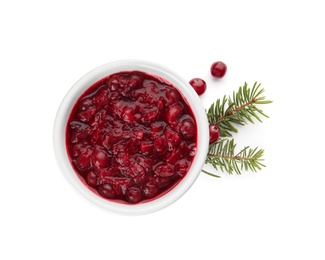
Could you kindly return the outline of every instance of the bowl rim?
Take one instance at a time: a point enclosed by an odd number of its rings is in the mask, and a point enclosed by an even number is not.
[[[209,144],[209,132],[208,123],[205,110],[202,102],[197,94],[187,81],[179,75],[163,65],[149,61],[143,60],[127,59],[129,60],[119,60],[110,62],[102,65],[88,72],[75,83],[66,94],[61,102],[56,114],[53,131],[53,141],[54,151],[57,163],[61,172],[65,178],[83,198],[105,210],[124,215],[139,215],[151,213],[162,209],[172,204],[185,194],[197,179],[204,165]],[[167,80],[171,83],[180,91],[191,107],[197,123],[197,152],[188,172],[178,184],[164,195],[148,202],[131,205],[118,203],[102,198],[89,189],[80,179],[77,174],[73,169],[67,154],[65,138],[67,121],[74,105],[78,98],[92,85],[99,80],[114,73],[123,71],[140,71],[153,74]]]

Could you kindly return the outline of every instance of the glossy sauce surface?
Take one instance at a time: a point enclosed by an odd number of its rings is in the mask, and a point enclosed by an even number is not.
[[[153,75],[138,71],[125,71],[108,76],[100,80],[91,86],[83,93],[74,106],[68,120],[66,131],[66,145],[69,158],[76,172],[87,187],[100,196],[117,202],[134,204],[149,201],[158,197],[169,191],[186,175],[196,153],[197,127],[191,108],[175,87],[167,81]]]

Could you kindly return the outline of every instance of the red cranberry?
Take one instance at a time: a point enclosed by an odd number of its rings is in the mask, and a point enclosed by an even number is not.
[[[86,142],[80,142],[76,144],[75,144],[72,149],[72,155],[73,157],[77,157],[80,154],[86,152],[86,151],[89,147]]]
[[[163,154],[167,152],[168,146],[167,142],[166,142],[165,138],[158,138],[154,140],[154,148],[157,154]]]
[[[148,82],[144,83],[144,88],[145,88],[150,91],[156,94],[160,91],[159,90],[157,84],[151,81],[152,82]]]
[[[125,196],[127,201],[132,204],[139,203],[142,199],[142,194],[140,189],[136,187],[132,187],[128,189],[127,190]]]
[[[129,78],[128,75],[122,74],[121,75],[117,75],[116,77],[121,87],[122,88],[123,88],[127,87],[129,82]]]
[[[133,178],[132,179],[133,183],[137,186],[140,186],[146,183],[147,179],[147,178],[146,174],[142,173],[140,174],[139,174]]]
[[[135,111],[133,108],[129,107],[124,107],[122,111],[121,118],[125,121],[129,122],[133,122]]]
[[[130,166],[130,168],[132,172],[133,173],[131,177],[134,177],[140,174],[144,175],[146,171],[146,170],[143,166],[138,163],[132,163]]]
[[[205,93],[207,87],[206,83],[203,79],[197,78],[195,78],[189,81],[189,82],[191,86],[192,86],[198,95],[203,95],[201,94]]]
[[[140,144],[140,148],[142,153],[146,155],[150,155],[152,153],[153,149],[153,142],[151,141],[142,141]]]
[[[92,101],[92,99],[88,98],[84,99],[82,99],[79,105],[79,109],[82,111],[84,111],[90,106],[93,104]]]
[[[211,68],[210,68],[212,76],[217,78],[221,78],[226,74],[227,68],[226,64],[221,61],[217,61],[219,62],[214,62],[211,66]]]
[[[117,186],[119,191],[120,191],[120,195],[124,196],[126,193],[127,189],[131,187],[132,183],[132,179],[130,178],[116,177],[118,178],[114,178],[114,180]]]
[[[96,112],[96,108],[92,106],[89,107],[85,110],[80,112],[78,116],[79,116],[79,118],[82,122],[86,122],[90,121],[90,120]]]
[[[143,167],[146,171],[148,173],[150,173],[152,170],[152,163],[150,159],[148,157],[140,155],[135,155],[135,159],[137,163]]]
[[[186,155],[188,156],[186,156],[189,160],[193,160],[192,159],[196,154],[196,152],[197,148],[195,144],[193,145],[194,144],[190,144],[185,148],[187,148],[186,151],[187,151]]]
[[[90,126],[94,129],[103,127],[106,123],[107,125],[106,119],[107,115],[107,111],[104,109],[102,109],[96,113],[93,117],[90,122]]]
[[[99,194],[106,198],[111,199],[115,199],[117,196],[116,192],[111,184],[105,183],[107,184],[100,185],[98,188],[98,190]]]
[[[79,132],[80,131],[73,133],[70,138],[71,143],[77,143],[85,138],[88,134],[86,131],[81,131]]]
[[[93,164],[97,167],[100,168],[104,168],[108,166],[109,162],[108,154],[104,151],[102,150],[98,150],[94,152],[92,159]]]
[[[159,112],[158,108],[154,106],[153,107],[149,109],[147,108],[144,112],[143,110],[142,116],[144,121],[151,121],[155,119]]]
[[[120,170],[122,177],[131,178],[135,176],[134,172],[133,172],[129,166],[129,165],[125,166],[121,166],[120,169]]]
[[[179,149],[174,149],[166,158],[166,162],[167,162],[171,164],[175,164],[176,162],[184,157],[183,151],[182,151]]]
[[[142,87],[143,77],[141,75],[137,74],[133,74],[130,76],[129,85],[130,86],[133,88],[136,88],[137,89]]]
[[[163,121],[156,121],[152,123],[151,124],[151,131],[155,132],[159,132],[163,130],[167,124]]]
[[[119,82],[115,77],[111,77],[113,78],[109,78],[108,81],[107,79],[105,84],[109,87],[111,91],[115,91],[120,88]]]
[[[91,167],[91,163],[92,151],[91,149],[87,149],[86,152],[83,153],[78,156],[76,162],[77,167],[82,171],[89,169]]]
[[[121,172],[119,168],[117,167],[111,167],[113,168],[109,168],[101,169],[99,170],[100,174],[100,177],[105,179],[107,177],[115,177],[120,176]]]
[[[166,127],[164,131],[165,136],[168,143],[171,147],[173,149],[178,145],[181,140],[181,138],[179,134],[171,129],[170,127]]]
[[[130,162],[129,155],[129,154],[125,152],[121,152],[115,155],[115,159],[117,163],[123,166],[128,166]]]
[[[183,111],[183,106],[178,102],[174,104],[170,106],[169,106],[166,112],[166,118],[169,123],[173,123],[182,115]]]
[[[175,172],[181,176],[184,176],[187,172],[189,168],[190,164],[188,163],[190,162],[185,159],[178,161],[175,166]]]
[[[209,143],[211,144],[215,142],[219,139],[220,134],[220,130],[218,126],[213,124],[209,126],[209,136],[210,134]]]
[[[144,135],[144,131],[141,129],[133,129],[133,132],[136,138],[136,139],[141,140],[143,139]]]
[[[179,100],[180,96],[177,90],[173,89],[170,89],[166,91],[166,105],[168,106],[172,104],[177,102]]]
[[[193,120],[192,120],[188,118],[186,119],[185,119],[181,122],[180,131],[182,135],[186,138],[191,138],[195,135],[196,131],[196,128],[194,124]]]
[[[174,169],[174,167],[170,165],[166,164],[161,164],[157,166],[156,166],[154,170],[155,174],[156,174],[161,177],[170,177],[175,174]]]
[[[157,176],[156,178],[155,176],[154,182],[156,186],[160,189],[163,189],[169,186],[171,182],[171,178],[169,177],[163,177]]]
[[[159,191],[158,187],[154,184],[149,182],[149,183],[146,184],[142,189],[143,192],[145,197],[148,199],[150,199],[154,197],[158,194]]]
[[[86,176],[86,181],[88,185],[92,187],[96,187],[97,185],[98,179],[96,174],[92,171],[90,171]]]
[[[93,99],[93,103],[98,107],[104,106],[108,101],[108,97],[109,93],[108,89],[102,89]]]

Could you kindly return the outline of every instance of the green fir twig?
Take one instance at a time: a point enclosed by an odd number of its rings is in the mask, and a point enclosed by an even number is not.
[[[207,112],[209,124],[215,124],[219,126],[220,130],[220,136],[225,137],[231,137],[233,133],[238,133],[237,125],[245,125],[249,122],[254,123],[254,118],[261,122],[262,121],[260,116],[268,117],[263,111],[255,105],[268,104],[273,101],[266,100],[265,96],[261,96],[265,90],[260,88],[261,84],[255,83],[252,89],[248,87],[246,82],[243,87],[239,87],[238,91],[233,93],[232,98],[230,95],[229,97],[225,96],[221,99],[219,99],[214,103],[210,107]]]
[[[231,174],[235,173],[240,174],[243,170],[247,171],[248,170],[255,172],[266,166],[262,164],[264,151],[263,149],[244,147],[243,149],[236,153],[236,145],[233,138],[231,139],[225,139],[221,140],[209,146],[209,151],[207,155],[206,162],[210,164],[217,170],[225,171]],[[213,176],[214,174],[209,173]]]
[[[211,105],[207,112],[207,116],[209,124],[214,124],[218,126],[220,130],[220,136],[224,138],[210,145],[206,160],[206,163],[210,164],[217,170],[231,174],[235,173],[240,174],[243,170],[247,171],[248,170],[255,172],[266,166],[260,161],[263,161],[264,150],[247,146],[236,153],[236,145],[234,140],[232,137],[232,133],[238,133],[238,126],[242,126],[257,121],[262,122],[261,117],[269,117],[256,105],[268,104],[273,102],[261,95],[264,93],[264,89],[260,88],[261,84],[255,83],[252,88],[249,88],[246,82],[243,87],[239,87],[238,91],[234,91],[232,96],[225,96]],[[204,173],[215,177],[219,177],[221,176],[203,170]]]

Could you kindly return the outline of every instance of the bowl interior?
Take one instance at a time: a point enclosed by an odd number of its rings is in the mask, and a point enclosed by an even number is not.
[[[104,209],[112,212],[130,215],[136,215],[150,213],[161,209],[169,205],[178,199],[190,188],[197,178],[201,171],[207,154],[209,139],[208,124],[205,110],[201,101],[196,93],[189,84],[188,82],[167,68],[160,65],[145,61],[135,60],[122,60],[103,65],[91,71],[82,77],[68,92],[61,103],[56,116],[54,127],[54,149],[56,158],[61,171],[69,183],[86,199],[96,205]],[[132,205],[112,202],[100,197],[88,189],[79,178],[73,168],[68,158],[65,140],[66,127],[69,116],[74,105],[82,94],[92,85],[99,80],[114,73],[125,71],[133,71],[131,70],[141,71],[149,74],[153,74],[167,80],[177,88],[191,107],[196,120],[197,128],[197,153],[187,174],[174,188],[162,196],[149,202]]]

